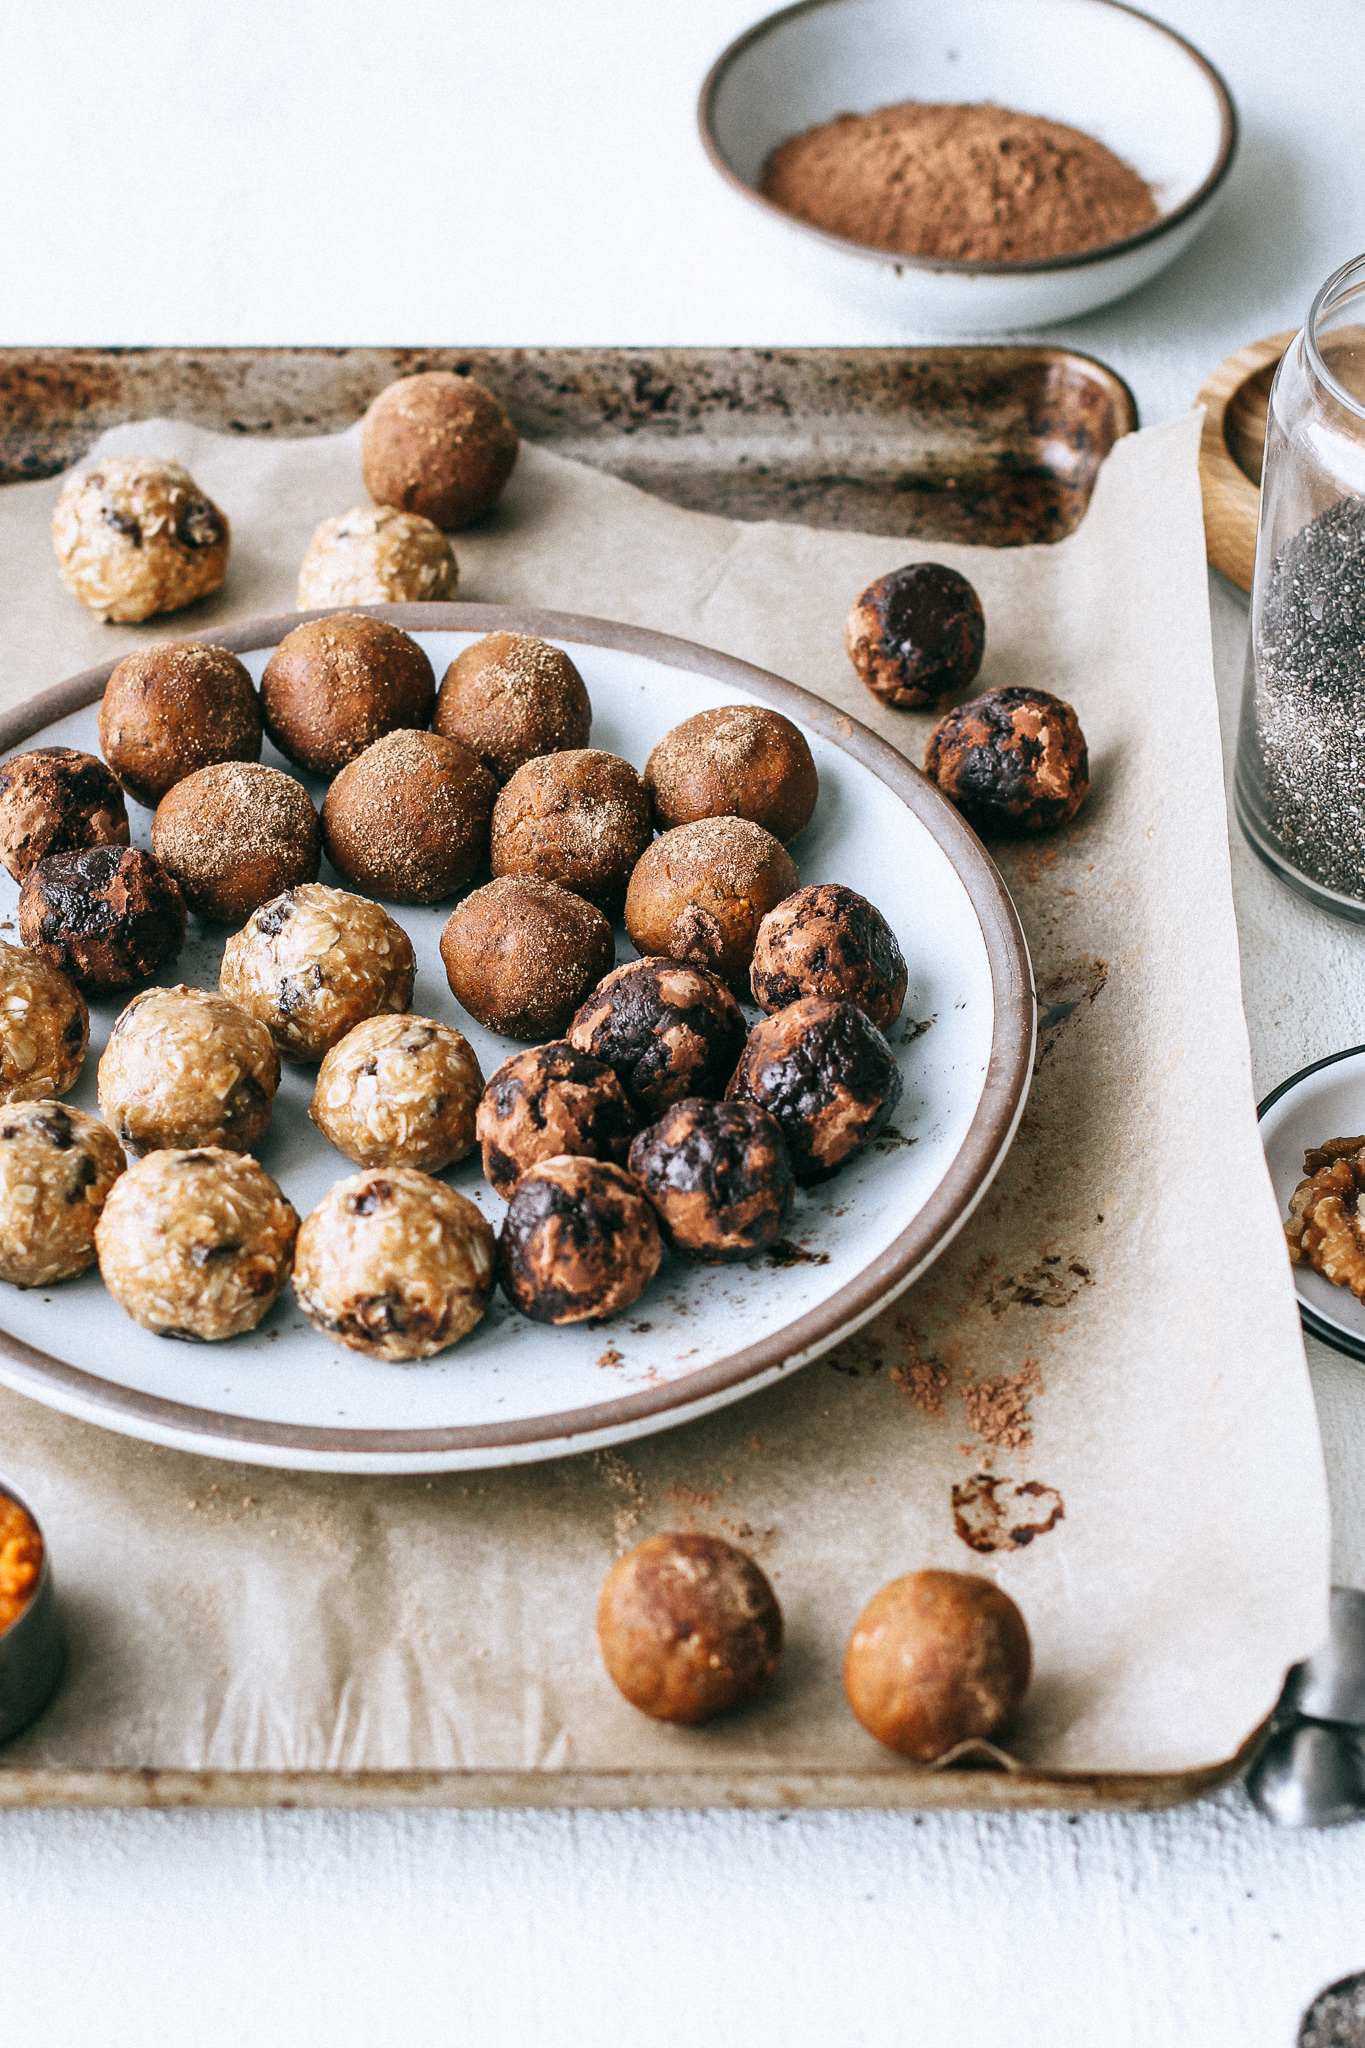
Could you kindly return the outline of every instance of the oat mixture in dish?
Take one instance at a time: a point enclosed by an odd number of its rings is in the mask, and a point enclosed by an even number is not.
[[[474,892],[450,914],[439,946],[451,992],[484,1027],[519,1040],[533,1041],[561,1035],[584,997],[614,962],[614,939],[609,922],[598,908],[556,884],[525,877],[501,877]]]
[[[339,606],[442,601],[455,598],[459,569],[452,549],[437,525],[416,513],[383,505],[354,509],[317,526],[300,568],[296,603],[301,610]]]
[[[625,925],[641,955],[661,955],[703,967],[732,983],[746,977],[762,917],[799,886],[798,866],[774,835],[744,818],[712,817],[670,830],[650,845],[631,874],[625,905]]]
[[[405,1013],[410,1006],[415,973],[413,948],[406,934],[379,906],[365,898],[312,882],[265,903],[226,944],[220,977],[220,993],[266,1025],[282,1058],[295,1063],[313,1063],[365,1018],[388,1012]]]
[[[65,1094],[78,1079],[89,1043],[89,1014],[86,1001],[72,981],[40,955],[0,941],[0,1102],[57,1098]]]
[[[492,817],[490,858],[493,875],[526,875],[556,882],[606,910],[620,909],[633,868],[653,838],[649,798],[636,769],[618,756],[592,749],[574,749],[537,757],[518,768],[500,793]]]
[[[10,1103],[0,1110],[0,1279],[22,1287],[44,1286],[82,1272],[96,1261],[95,1232],[99,1214],[114,1183],[125,1171],[124,1155],[113,1133],[100,1120],[51,1100]]]
[[[392,902],[428,904],[453,895],[487,865],[490,825],[498,785],[470,748],[439,733],[399,730],[378,740],[337,775],[322,806],[322,831],[329,859],[344,877]]]
[[[492,392],[472,378],[440,370],[403,377],[384,389],[370,404],[362,425],[361,462],[365,485],[377,504],[420,514],[445,531],[467,526],[490,509],[504,489],[518,456],[518,437],[508,413]]]
[[[52,853],[75,851],[95,845],[129,845],[130,832],[123,792],[109,768],[92,755],[63,746],[37,748],[0,763],[0,861],[20,883],[38,860]]]
[[[43,1542],[36,1525],[17,1501],[0,1490],[0,1635],[14,1623],[27,1606],[38,1586],[43,1564]]]
[[[305,1220],[299,1233],[293,1284],[300,1308],[313,1326],[343,1347],[391,1362],[427,1358],[462,1340],[482,1319],[494,1286],[495,1242],[491,1227],[472,1201],[440,1182],[409,1167],[365,1171],[337,1183]]]
[[[781,714],[765,707],[733,705],[698,714],[675,727],[651,750],[643,776],[660,832],[707,817],[733,815],[751,820],[786,844],[803,830],[813,815],[818,795],[818,776],[808,744],[798,728]]]
[[[667,1107],[686,1096],[718,1097],[723,1095],[744,1048],[747,1028],[734,994],[712,973],[652,956],[623,964],[606,977],[577,1012],[568,1035],[572,1045],[609,1065],[617,1075],[630,1104],[642,1122],[653,1122]]]
[[[554,1156],[582,1156],[625,1165],[636,1123],[615,1073],[607,1065],[560,1039],[507,1059],[489,1079],[478,1106],[476,1123],[485,1176],[500,1195],[509,1200],[520,1175],[540,1160]]]
[[[841,884],[829,883],[803,888],[771,910],[760,926],[750,972],[753,999],[769,1014],[807,995],[856,1003],[884,1033],[901,1013],[908,983],[906,963],[891,927],[868,899]]]
[[[587,746],[593,715],[582,677],[567,654],[534,636],[498,630],[464,649],[447,670],[441,684],[434,715],[434,730],[464,743],[477,753],[501,785],[525,762],[542,755]]]
[[[475,1118],[484,1080],[474,1051],[459,1031],[425,1017],[386,1015],[361,1022],[326,1053],[320,1066],[309,1112],[312,1121],[333,1146],[356,1164],[369,1167],[406,1166],[434,1175],[468,1154],[475,1144]]]
[[[273,1180],[252,1157],[217,1148],[155,1151],[129,1168],[119,1184],[120,1200],[106,1202],[95,1233],[103,1284],[131,1319],[158,1335],[205,1342],[221,1341],[254,1329],[266,1315],[289,1278],[299,1217]]]
[[[798,1185],[810,1186],[828,1178],[883,1131],[899,1103],[904,1084],[888,1043],[866,1015],[853,1004],[808,996],[766,1018],[750,1035],[727,1094],[730,1100],[752,1103],[768,1112],[782,1128]]]
[[[434,672],[426,655],[416,640],[387,622],[360,613],[341,613],[302,624],[286,636],[271,655],[261,679],[261,702],[265,728],[280,751],[304,768],[329,779],[385,734],[400,728],[424,728],[430,722],[435,698]]]
[[[581,1157],[551,1157],[535,1164],[518,1180],[504,1219],[498,1247],[499,1279],[511,1304],[536,1322],[559,1326],[606,1318],[634,1304],[655,1276],[663,1253],[655,1214],[635,1179],[615,1165]]]
[[[134,1155],[161,1149],[216,1147],[239,1153],[253,1152],[267,1128],[280,1075],[280,1059],[266,1026],[217,993],[181,986],[151,989],[134,998],[118,1017],[97,1068],[100,1114]]]
[[[783,1631],[780,1607],[764,1572],[745,1552],[715,1536],[688,1531],[651,1536],[617,1561],[603,1582],[596,1617],[598,1641],[609,1676],[629,1703],[657,1720],[694,1725],[736,1708],[761,1692],[773,1678],[779,1662]]]
[[[160,802],[151,825],[154,855],[179,885],[189,910],[209,922],[239,923],[265,902],[287,890],[317,879],[322,854],[319,821],[307,792],[295,778],[261,763],[228,762],[200,769],[178,781]]]
[[[23,882],[17,914],[22,942],[86,990],[98,994],[122,991],[147,980],[179,955],[185,936],[186,910],[179,887],[152,854],[136,848],[101,846],[75,853],[50,855],[35,865]]]
[[[227,519],[179,463],[152,457],[106,458],[94,468],[73,474],[64,485],[53,515],[52,538],[63,582],[70,593],[103,620],[136,623],[156,614],[179,610],[216,590],[225,579],[231,535]]]
[[[106,760],[127,793],[152,810],[177,781],[199,769],[222,761],[259,761],[262,742],[262,717],[256,689],[244,664],[225,649],[195,641],[163,642],[126,656],[112,672],[99,705],[99,741]]]
[[[1333,1138],[1305,1152],[1305,1179],[1298,1184],[1291,1199],[1285,1230],[1291,1264],[1308,1266],[1334,1284],[1348,1288],[1358,1299],[1365,1300],[1365,1220],[1359,1213],[1360,1194],[1365,1187],[1365,1136]]]

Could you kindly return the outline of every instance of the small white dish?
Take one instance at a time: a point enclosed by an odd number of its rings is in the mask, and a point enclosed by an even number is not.
[[[1281,1215],[1286,1217],[1293,1191],[1304,1178],[1304,1152],[1332,1138],[1365,1133],[1365,1046],[1347,1049],[1308,1066],[1281,1083],[1259,1106],[1258,1115],[1267,1162]],[[1295,1266],[1292,1271],[1304,1329],[1346,1355],[1365,1361],[1365,1303],[1310,1268]]]
[[[983,334],[1046,325],[1102,306],[1147,282],[1185,249],[1210,219],[1235,153],[1238,122],[1221,76],[1194,47],[1159,22],[1111,0],[847,0],[802,0],[748,29],[721,54],[702,85],[698,113],[703,144],[717,170],[769,228],[771,244],[829,288],[919,331]],[[1137,170],[1155,193],[1160,217],[1149,229],[1098,250],[1065,258],[989,264],[906,257],[861,246],[796,220],[760,195],[765,161],[780,142],[845,112],[863,113],[907,100],[994,104],[1060,121],[1096,137]]]

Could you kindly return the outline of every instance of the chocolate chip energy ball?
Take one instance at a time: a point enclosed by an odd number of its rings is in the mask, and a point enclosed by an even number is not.
[[[897,941],[885,918],[866,898],[843,885],[831,883],[802,888],[771,911],[760,926],[749,976],[754,1000],[770,1014],[808,995],[856,1003],[882,1032],[889,1029],[901,1012],[907,987],[907,968]]]
[[[708,818],[665,833],[646,850],[631,875],[625,905],[626,930],[642,955],[663,955],[711,970],[727,982],[738,982],[748,971],[760,922],[770,909],[799,886],[796,863],[773,835],[744,818]]]
[[[321,857],[321,835],[317,815],[304,787],[290,775],[260,763],[228,762],[201,769],[177,782],[161,801],[152,823],[152,844],[155,855],[179,885],[189,910],[206,921],[238,924],[263,903],[289,889],[317,880]]]
[[[924,1570],[897,1579],[882,1588],[863,1611],[848,1641],[844,1669],[845,1692],[855,1716],[879,1742],[920,1763],[934,1762],[963,1741],[992,1738],[1014,1717],[1025,1695],[1031,1671],[1031,1648],[1027,1628],[1017,1605],[987,1578],[948,1571]]]
[[[749,1258],[780,1237],[790,1212],[794,1181],[785,1141],[775,1120],[752,1104],[687,1098],[670,1108],[662,1119],[635,1137],[628,1164],[655,1207],[668,1246],[680,1257],[701,1263],[726,1263]]]
[[[365,1018],[389,1012],[405,1013],[410,1006],[415,974],[414,950],[405,932],[375,903],[317,882],[286,892],[258,910],[225,946],[220,979],[221,994],[264,1024],[282,1058],[295,1063],[315,1062]]]
[[[0,942],[0,1103],[24,1100],[54,1099],[66,1093],[78,1080],[89,1041],[89,1012],[84,998],[71,980],[37,953]]]
[[[488,389],[473,379],[438,370],[400,379],[380,393],[367,410],[362,428],[361,461],[366,488],[378,504],[420,514],[447,531],[469,525],[493,506],[509,479],[517,457],[518,437],[506,410]]]
[[[468,1154],[475,1144],[475,1117],[484,1079],[473,1049],[459,1032],[426,1017],[389,1015],[365,1020],[328,1051],[321,1064],[309,1112],[312,1121],[332,1145],[358,1165],[373,1167],[404,1166],[434,1175]]]
[[[344,1347],[386,1361],[427,1358],[460,1341],[483,1317],[493,1290],[496,1247],[492,1229],[473,1202],[430,1176],[406,1167],[364,1171],[336,1184],[300,1228],[293,1278],[298,1304],[312,1325]]]
[[[180,985],[151,989],[134,998],[118,1017],[97,1069],[100,1113],[132,1153],[211,1146],[239,1153],[252,1152],[267,1128],[280,1074],[280,1060],[265,1026],[216,993]]]
[[[532,878],[502,877],[474,892],[450,914],[439,945],[451,991],[466,1010],[488,1029],[519,1040],[533,1041],[562,1034],[584,996],[613,964],[614,941],[610,924],[600,910],[558,885]]]
[[[498,786],[472,750],[438,733],[403,730],[387,734],[342,770],[330,787],[322,811],[322,832],[328,856],[342,876],[387,899],[403,903],[433,903],[456,893],[487,862],[490,824]]]
[[[773,1590],[761,1568],[746,1553],[717,1537],[691,1532],[652,1536],[616,1562],[603,1584],[597,1611],[597,1637],[609,1676],[629,1703],[657,1720],[697,1724],[746,1703],[770,1684],[778,1665],[782,1644],[782,1616]]]
[[[225,649],[194,641],[165,642],[127,656],[112,672],[99,708],[99,741],[107,762],[127,792],[153,810],[173,784],[200,768],[224,761],[259,761],[262,739],[260,702],[246,666]]]
[[[654,956],[624,964],[606,977],[574,1017],[568,1038],[574,1046],[609,1065],[618,1076],[629,1102],[642,1120],[651,1122],[673,1103],[687,1096],[721,1097],[744,1048],[746,1029],[743,1015],[732,993],[714,974]]]
[[[883,1131],[903,1093],[901,1075],[887,1042],[860,1008],[808,996],[766,1018],[750,1035],[728,1091],[729,1100],[752,1103],[774,1116],[785,1137],[797,1183],[807,1187],[828,1178]]]
[[[981,603],[971,584],[956,571],[935,563],[918,563],[887,573],[860,594],[846,623],[846,645],[853,667],[872,694],[893,709],[921,707],[968,686],[980,670],[985,644],[985,622]]]
[[[67,747],[45,747],[15,756],[0,765],[0,858],[12,876],[21,883],[35,863],[51,853],[77,851],[95,845],[129,845],[129,825],[122,791],[108,768],[94,756]]]
[[[296,603],[300,610],[352,605],[444,601],[455,597],[458,581],[457,561],[446,538],[430,520],[389,505],[360,508],[321,523],[314,532],[299,572]]]
[[[467,647],[448,668],[441,684],[434,717],[435,730],[474,749],[501,785],[531,758],[587,746],[592,720],[591,704],[580,674],[567,654],[532,635],[498,631]]]
[[[504,1199],[509,1199],[521,1174],[542,1159],[557,1156],[587,1157],[624,1166],[636,1124],[616,1075],[608,1066],[559,1039],[505,1060],[487,1083],[477,1110],[477,1131],[486,1179]]]
[[[67,480],[53,514],[52,535],[62,580],[67,589],[102,620],[138,623],[150,616],[182,609],[219,588],[225,578],[230,542],[228,521],[179,463],[152,457],[109,458]]]
[[[498,796],[492,819],[490,858],[494,876],[520,874],[554,881],[606,909],[620,908],[633,869],[653,837],[649,800],[640,777],[627,761],[603,751],[582,749],[544,755],[519,767]]]
[[[103,1283],[131,1319],[157,1335],[204,1342],[221,1341],[253,1330],[270,1310],[290,1275],[299,1217],[272,1178],[249,1156],[213,1147],[155,1151],[132,1166],[117,1184],[118,1202],[107,1201],[95,1232]]]
[[[96,1261],[95,1228],[108,1194],[126,1165],[115,1135],[97,1119],[48,1099],[12,1103],[0,1110],[0,1279],[21,1287],[43,1286],[82,1272]]]
[[[661,832],[704,818],[731,815],[751,820],[785,843],[796,837],[811,820],[818,796],[818,776],[808,743],[797,727],[782,715],[767,708],[735,705],[697,714],[673,729],[652,749],[643,777],[652,801],[655,820]]]
[[[1076,713],[1069,704],[1041,690],[1015,687],[993,690],[950,712],[932,731],[926,750],[926,772],[978,831],[1033,834],[1058,828],[1073,819],[1089,789],[1088,751]]]
[[[606,1318],[634,1304],[653,1279],[663,1254],[655,1214],[636,1181],[614,1164],[578,1157],[550,1157],[531,1166],[518,1180],[506,1213],[499,1242],[499,1276],[504,1292],[516,1308],[535,1321],[558,1326]]]
[[[430,722],[435,698],[434,672],[424,651],[410,636],[382,620],[355,613],[341,613],[297,627],[279,643],[262,676],[261,698],[265,727],[272,740],[291,760],[319,775],[332,778],[382,736],[399,728],[423,729]]]
[[[179,887],[152,855],[139,849],[108,846],[49,856],[36,864],[24,882],[18,905],[21,940],[90,993],[112,993],[146,981],[180,954],[186,927],[186,910]]]

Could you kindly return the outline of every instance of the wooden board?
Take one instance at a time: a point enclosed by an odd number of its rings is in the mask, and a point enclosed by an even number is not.
[[[1259,489],[1270,386],[1282,355],[1297,329],[1251,343],[1222,362],[1203,385],[1196,402],[1206,407],[1200,450],[1200,474],[1208,557],[1212,565],[1248,594],[1253,580],[1259,507]]]

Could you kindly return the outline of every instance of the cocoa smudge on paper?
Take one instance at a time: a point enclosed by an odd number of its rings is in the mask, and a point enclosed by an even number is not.
[[[623,1553],[630,1545],[633,1534],[649,1504],[649,1494],[640,1476],[619,1453],[609,1450],[594,1453],[595,1461],[611,1486],[627,1495],[627,1502],[612,1513],[613,1529],[618,1553]]]
[[[1058,1490],[1036,1481],[1015,1483],[1001,1475],[979,1473],[951,1488],[955,1534],[971,1549],[983,1554],[1006,1548],[1022,1548],[1053,1529],[1065,1516],[1064,1500]]]
[[[1050,976],[1036,990],[1038,1012],[1037,1039],[1034,1068],[1036,1072],[1069,1022],[1083,1006],[1092,1006],[1108,981],[1108,963],[1096,957],[1074,963]]]

